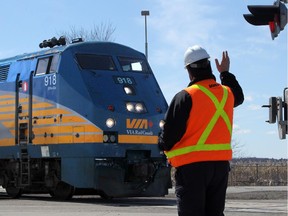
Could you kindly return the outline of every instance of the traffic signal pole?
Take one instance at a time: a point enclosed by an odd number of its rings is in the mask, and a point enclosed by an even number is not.
[[[287,17],[288,13],[285,4],[287,4],[288,0],[276,0],[273,5],[248,5],[247,7],[251,14],[245,14],[243,15],[246,21],[251,24],[257,26],[265,25],[269,25],[270,30],[273,41],[278,35],[285,27],[287,23]],[[283,101],[281,97],[270,97],[269,101],[269,105],[262,106],[269,108],[269,118],[268,123],[272,124],[277,122],[279,135],[279,139],[286,139],[286,134],[288,134],[288,87],[285,87],[283,95]]]

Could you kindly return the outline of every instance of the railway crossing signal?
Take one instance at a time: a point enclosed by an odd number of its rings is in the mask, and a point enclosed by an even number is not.
[[[269,118],[267,122],[271,124],[276,123],[277,121],[279,136],[280,139],[286,139],[286,134],[288,134],[288,87],[284,89],[283,99],[283,101],[281,97],[270,97],[269,101],[269,105],[265,105],[261,106],[264,107],[269,108]]]
[[[285,27],[287,23],[287,9],[284,3],[288,3],[288,0],[276,0],[273,5],[248,5],[248,10],[252,13],[250,14],[245,14],[243,15],[246,21],[251,24],[256,26],[265,25],[269,25],[272,38],[274,40],[275,36],[276,38],[280,32],[280,31],[284,30]]]

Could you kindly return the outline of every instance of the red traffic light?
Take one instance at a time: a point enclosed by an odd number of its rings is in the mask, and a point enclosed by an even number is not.
[[[275,33],[276,29],[276,25],[275,22],[269,22],[269,26],[270,30],[271,33]]]

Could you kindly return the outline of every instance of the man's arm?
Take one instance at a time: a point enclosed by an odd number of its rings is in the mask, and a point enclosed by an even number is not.
[[[235,99],[234,102],[234,107],[236,107],[243,103],[244,99],[244,95],[241,87],[236,79],[236,77],[231,73],[227,71],[225,72],[223,72],[220,74],[221,84],[229,87],[233,93]]]
[[[230,63],[230,59],[227,51],[224,51],[222,54],[222,60],[220,64],[218,60],[219,59],[215,59],[216,66],[220,74],[221,84],[229,87],[233,93],[235,99],[234,102],[234,107],[236,107],[244,102],[244,95],[241,87],[236,79],[236,77],[231,73],[229,73]]]

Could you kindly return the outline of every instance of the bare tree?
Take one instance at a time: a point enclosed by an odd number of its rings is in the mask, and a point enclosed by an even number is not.
[[[247,156],[245,152],[243,151],[244,145],[242,144],[237,140],[233,139],[231,143],[233,151],[233,158],[242,158]]]
[[[77,28],[75,26],[71,26],[69,30],[67,31],[63,31],[59,33],[56,33],[60,36],[65,36],[66,39],[68,43],[71,43],[73,39],[77,38],[81,38],[85,41],[114,41],[115,39],[111,37],[114,33],[116,29],[117,28],[110,23],[102,23],[99,25],[95,25],[95,23],[91,29],[91,30],[84,29],[83,27]]]
[[[106,24],[102,23],[101,22],[100,26],[96,26],[95,23],[93,28],[90,32],[90,40],[95,39],[99,41],[114,41],[114,39],[112,39],[112,36],[116,29],[111,23]]]

